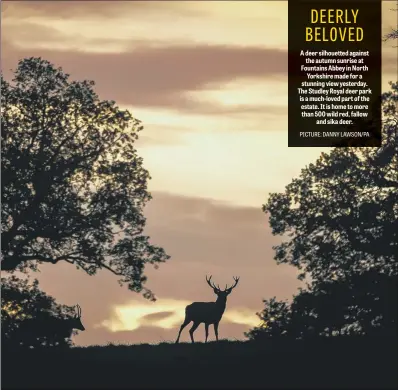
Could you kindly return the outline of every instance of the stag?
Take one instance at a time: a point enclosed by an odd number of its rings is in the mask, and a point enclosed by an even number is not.
[[[75,316],[68,318],[51,317],[43,318],[35,318],[24,320],[18,328],[19,337],[24,345],[35,341],[40,343],[44,338],[53,344],[63,339],[70,338],[74,329],[84,331],[85,328],[81,320],[82,311],[80,305],[75,305]]]
[[[218,327],[226,307],[227,297],[237,285],[239,281],[239,277],[233,277],[235,283],[230,287],[226,286],[224,290],[221,290],[219,286],[211,282],[212,275],[208,279],[206,275],[206,280],[209,285],[217,296],[217,300],[214,302],[194,302],[186,307],[185,312],[185,319],[180,328],[176,342],[178,344],[182,330],[192,321],[193,325],[189,331],[192,343],[194,343],[194,339],[193,335],[195,331],[201,323],[205,323],[205,335],[206,339],[205,342],[207,342],[208,336],[209,325],[213,324],[217,342],[218,340]]]

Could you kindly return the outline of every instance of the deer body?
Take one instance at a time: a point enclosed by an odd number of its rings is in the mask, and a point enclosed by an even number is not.
[[[23,333],[27,334],[29,333],[44,336],[51,334],[64,338],[71,337],[72,333],[74,329],[84,330],[84,328],[80,327],[79,324],[75,323],[74,318],[67,319],[57,318],[48,318],[46,319],[30,319],[23,321],[19,329],[20,333],[23,334]]]
[[[218,326],[226,308],[227,297],[236,286],[240,278],[234,278],[235,284],[229,288],[226,286],[225,290],[222,290],[211,283],[211,275],[209,279],[206,278],[207,283],[212,287],[214,292],[217,296],[217,300],[214,302],[195,302],[187,306],[185,310],[185,319],[180,329],[176,342],[178,344],[182,330],[192,321],[193,325],[189,332],[192,343],[194,343],[193,333],[201,323],[205,324],[206,343],[208,338],[208,327],[213,324],[216,338],[218,342]]]
[[[218,298],[216,302],[195,302],[187,306],[185,312],[187,317],[192,319],[191,321],[208,324],[213,324],[220,321],[222,317],[226,307],[226,300]]]
[[[18,328],[17,332],[23,344],[28,343],[35,339],[37,340],[46,339],[50,340],[51,342],[55,342],[61,339],[70,338],[74,329],[84,331],[85,328],[81,321],[81,309],[79,305],[76,305],[77,312],[74,318],[58,318],[52,317],[44,319],[42,318],[36,318],[24,320]]]

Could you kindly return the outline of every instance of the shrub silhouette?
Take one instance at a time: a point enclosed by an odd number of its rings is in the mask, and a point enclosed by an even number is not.
[[[396,337],[397,325],[397,313],[394,309],[397,305],[398,282],[395,276],[370,270],[361,274],[350,275],[349,279],[333,281],[329,281],[312,286],[307,290],[302,290],[293,299],[291,303],[284,301],[278,301],[274,298],[264,301],[264,310],[257,314],[263,323],[245,334],[251,340],[266,340],[283,336],[292,339],[307,339],[315,337],[322,337],[358,335],[372,336],[383,333],[383,337],[390,337],[392,341]]]

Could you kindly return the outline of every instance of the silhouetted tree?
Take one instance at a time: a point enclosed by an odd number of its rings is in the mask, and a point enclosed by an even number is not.
[[[322,282],[326,280],[335,280],[351,273],[374,269],[390,274],[397,274],[398,240],[398,117],[397,109],[398,95],[398,83],[392,85],[392,90],[383,95],[383,145],[379,148],[335,148],[329,153],[323,153],[315,164],[311,164],[302,170],[300,177],[287,186],[284,193],[272,193],[263,209],[268,214],[273,233],[289,237],[282,244],[275,247],[277,262],[291,264],[302,271],[300,278],[304,278],[308,272],[313,282]]]
[[[12,274],[10,277],[1,278],[1,310],[2,332],[2,345],[15,347],[23,345],[29,347],[54,346],[66,347],[72,345],[72,341],[70,337],[62,337],[58,331],[57,324],[63,321],[72,319],[74,314],[74,308],[64,305],[57,304],[53,298],[39,289],[39,285],[37,279],[31,283],[29,279],[21,279]],[[40,327],[35,325],[40,324]]]
[[[374,270],[370,270],[360,274],[351,274],[347,279],[331,280],[314,284],[306,290],[301,289],[290,304],[286,301],[278,301],[274,298],[263,301],[265,305],[263,311],[257,314],[263,323],[245,334],[249,339],[256,340],[275,338],[282,336],[299,339],[321,336],[352,335],[370,335],[382,332],[386,335],[395,335],[397,328],[397,298],[397,279],[394,275],[390,275]]]
[[[394,334],[397,330],[397,315],[398,201],[398,82],[389,92],[382,95],[383,123],[382,127],[383,141],[381,148],[336,148],[329,154],[323,153],[318,161],[302,170],[300,177],[287,186],[285,192],[271,194],[267,204],[262,209],[269,214],[269,220],[274,234],[284,235],[288,240],[275,247],[276,253],[275,259],[279,263],[289,263],[301,270],[300,280],[309,275],[311,284],[294,297],[291,304],[273,299],[264,301],[265,309],[257,315],[264,323],[246,334],[251,340],[284,335],[299,338],[314,336],[329,336],[345,334],[371,334],[380,330]]]
[[[169,259],[163,249],[152,245],[143,231],[145,224],[143,208],[151,197],[147,190],[147,182],[150,177],[135,149],[134,142],[143,126],[127,111],[120,110],[113,101],[101,101],[93,89],[94,81],[70,81],[67,74],[41,58],[29,58],[19,61],[12,83],[1,79],[2,167],[2,269],[6,271],[36,269],[39,264],[65,262],[73,264],[91,275],[100,269],[106,269],[120,277],[120,283],[126,283],[130,289],[137,292],[144,291],[144,296],[153,298],[151,291],[142,287],[146,279],[143,273],[146,264],[156,265]]]
[[[252,340],[259,340],[273,338],[277,338],[288,335],[288,331],[291,321],[291,305],[286,301],[279,301],[274,297],[270,299],[263,300],[264,308],[260,313],[256,313],[261,321],[260,325],[245,333],[248,338]]]
[[[292,304],[292,327],[306,336],[313,334],[326,336],[354,334],[374,334],[380,330],[391,333],[396,330],[397,322],[396,310],[392,310],[397,305],[397,278],[393,275],[389,275],[372,269],[361,273],[353,273],[346,278],[314,284],[310,289],[297,295]]]
[[[390,32],[385,35],[385,40],[396,39],[398,39],[398,29],[392,29]]]

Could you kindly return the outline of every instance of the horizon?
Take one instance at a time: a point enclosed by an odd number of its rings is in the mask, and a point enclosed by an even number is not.
[[[212,275],[217,284],[231,284],[233,275],[241,276],[240,283],[229,297],[226,312],[220,324],[220,338],[244,339],[243,333],[260,322],[255,313],[262,309],[262,299],[276,296],[280,299],[290,299],[301,284],[297,279],[298,272],[292,266],[276,264],[272,247],[282,240],[272,235],[267,218],[261,209],[270,192],[281,192],[301,170],[330,148],[287,148],[287,2],[140,2],[102,2],[76,1],[72,3],[23,1],[15,2],[2,1],[2,71],[7,79],[21,58],[39,55],[71,75],[71,79],[96,81],[95,89],[101,99],[114,100],[120,107],[128,109],[144,126],[136,146],[150,175],[149,190],[154,196],[145,209],[147,221],[146,232],[154,244],[163,247],[172,258],[157,270],[146,268],[147,285],[159,299],[153,303],[119,285],[115,276],[103,271],[92,277],[65,264],[41,266],[41,273],[31,274],[39,279],[41,288],[59,303],[70,305],[81,304],[85,331],[73,338],[77,346],[112,343],[152,343],[175,340],[187,304],[196,301],[214,301],[216,297],[206,283],[205,276]],[[386,91],[397,74],[396,50],[391,42],[383,44],[382,90]],[[389,10],[395,6],[395,1],[383,1],[383,34],[390,30],[396,16]],[[194,335],[197,341],[204,341],[204,330],[201,326]],[[186,329],[182,334],[181,341],[189,341]],[[215,339],[211,330],[209,342]]]

